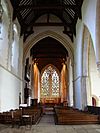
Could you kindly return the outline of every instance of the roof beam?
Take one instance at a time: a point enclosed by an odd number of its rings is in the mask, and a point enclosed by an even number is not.
[[[48,23],[34,23],[33,26],[64,26],[64,23],[58,23],[54,22],[56,23],[46,22]]]
[[[32,58],[65,58],[65,56],[63,55],[32,55]]]
[[[76,7],[76,5],[68,5],[54,6],[39,6],[27,5],[24,5],[20,6],[16,9],[19,10],[27,9],[31,8],[33,10],[54,10],[52,9],[57,10],[64,10],[66,8],[70,8],[75,9]]]
[[[35,21],[43,14],[39,14],[41,15],[35,17],[34,19],[33,17],[33,21],[30,22],[29,26],[32,26],[30,27],[35,26],[67,26],[71,27],[72,23],[67,23],[61,15],[59,16],[55,14],[58,18],[59,17],[62,22],[63,23],[50,23],[52,22],[48,23],[35,23]]]

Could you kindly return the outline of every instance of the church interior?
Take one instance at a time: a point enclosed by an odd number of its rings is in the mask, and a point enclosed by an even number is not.
[[[8,125],[10,125],[9,132],[15,133],[15,128],[16,124],[19,128],[17,130],[24,133],[25,132],[23,126],[27,127],[28,124],[31,127],[32,133],[35,132],[39,133],[40,131],[46,133],[46,130],[44,131],[42,126],[46,125],[48,126],[55,125],[54,129],[51,128],[52,132],[56,133],[60,133],[61,126],[63,126],[63,132],[66,128],[66,133],[69,128],[64,125],[73,125],[69,132],[74,133],[74,132],[79,133],[78,128],[81,127],[80,132],[89,132],[91,128],[94,132],[100,132],[100,126],[99,128],[100,120],[100,52],[100,0],[31,0],[0,0],[0,132],[8,132]],[[42,128],[43,131],[39,130]],[[48,125],[48,123],[52,125]],[[48,133],[50,129],[48,129]],[[78,124],[79,126],[77,129]]]

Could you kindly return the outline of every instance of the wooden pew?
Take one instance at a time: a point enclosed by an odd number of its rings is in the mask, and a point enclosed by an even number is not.
[[[35,124],[41,116],[42,114],[42,109],[37,107],[33,108],[31,107],[29,108],[23,108],[22,113],[22,115],[31,115],[32,117],[32,124]]]
[[[11,112],[4,112],[0,114],[0,123],[3,124],[11,124],[12,122],[12,116]]]
[[[31,116],[30,119],[32,116],[32,124],[34,124],[38,121],[41,116],[43,112],[41,107],[30,107],[26,108],[13,110],[8,111],[10,112],[6,112],[0,113],[0,123],[3,124],[12,124],[12,127],[14,127],[14,125],[18,125],[18,127],[24,123],[22,123],[23,121],[23,115],[27,115]]]
[[[87,113],[77,110],[69,109],[65,109],[61,108],[59,109],[55,108],[55,124],[99,124],[99,116],[97,115],[95,115]]]
[[[11,110],[12,118],[12,127],[14,127],[14,125],[18,125],[18,128],[21,124],[22,112],[22,110],[20,109],[12,111]]]

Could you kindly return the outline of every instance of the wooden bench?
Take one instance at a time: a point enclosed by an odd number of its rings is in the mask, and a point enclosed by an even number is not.
[[[18,125],[18,127],[21,125],[23,125],[23,115],[29,115],[29,120],[31,117],[32,121],[32,124],[35,124],[41,116],[43,111],[42,112],[42,108],[40,107],[36,107],[34,108],[26,108],[20,109],[12,110],[8,112],[6,112],[0,113],[0,123],[3,124],[12,124],[12,127],[14,127],[14,125]]]
[[[23,108],[22,113],[24,115],[31,115],[32,117],[32,124],[35,124],[41,116],[42,114],[42,109],[40,108],[35,107],[37,108]]]
[[[19,110],[11,111],[12,115],[12,127],[14,127],[14,125],[18,125],[18,128],[21,124],[22,112],[22,110],[20,108]]]
[[[87,113],[77,110],[69,109],[65,109],[61,108],[59,109],[55,109],[55,124],[99,124],[99,116],[97,115],[95,115]]]
[[[4,112],[0,114],[0,123],[3,124],[11,124],[12,122],[12,116],[11,112]]]

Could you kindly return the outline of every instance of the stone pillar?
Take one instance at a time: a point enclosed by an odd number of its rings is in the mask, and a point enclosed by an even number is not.
[[[84,109],[88,104],[89,106],[91,101],[89,100],[91,99],[90,96],[90,91],[89,78],[88,76],[82,76],[81,79],[81,87],[82,91],[81,89],[82,102],[82,110],[84,110]]]
[[[88,72],[89,74],[88,70],[89,62],[88,61],[89,57],[87,56],[89,56],[88,52],[89,54],[89,50],[90,38],[90,34],[87,28],[85,26],[84,29],[84,37],[83,35],[84,38],[83,39],[82,52],[83,50],[82,54],[83,52],[82,59],[82,69],[81,84],[81,90],[82,104],[82,109],[85,110],[83,109],[87,106],[88,100],[89,98],[90,100],[90,92],[89,94],[90,91],[89,84],[88,80],[89,82],[89,79],[88,74],[89,76]]]
[[[34,85],[35,84],[34,77],[34,64],[36,63],[33,63],[32,66],[32,74],[33,72],[32,79],[32,98],[35,98],[34,93],[34,88],[35,90]]]
[[[36,62],[34,65],[34,82],[33,80],[34,84],[34,98],[37,99],[38,99],[38,88],[39,76],[39,72]]]
[[[96,59],[97,67],[100,73],[100,0],[97,0],[97,4],[96,13]]]
[[[73,106],[73,67],[71,61],[71,59],[69,59],[68,68],[69,76],[68,89],[69,89],[68,94],[69,92],[68,100],[68,104],[69,106]]]

